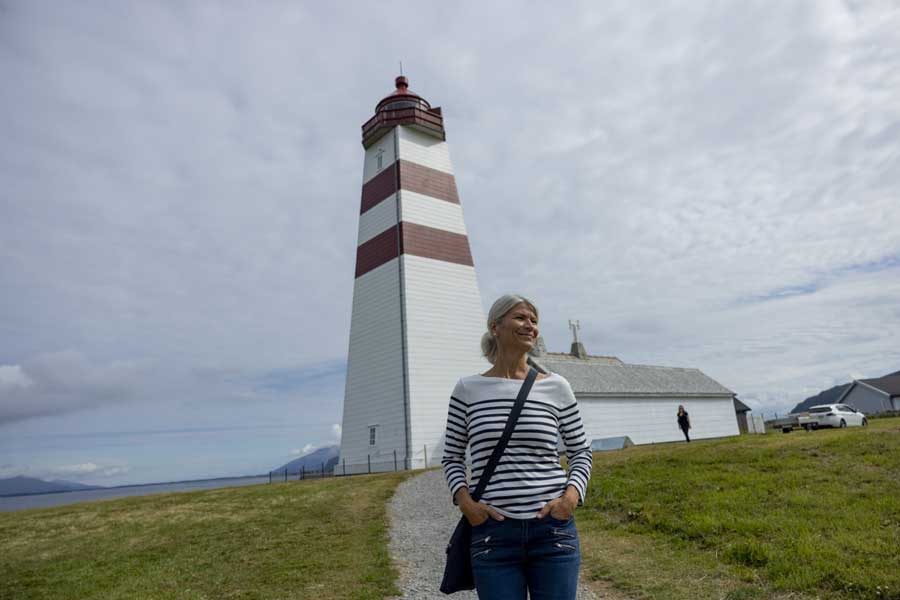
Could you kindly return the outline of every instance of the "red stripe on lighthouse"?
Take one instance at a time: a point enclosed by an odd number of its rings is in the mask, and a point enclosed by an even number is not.
[[[355,278],[357,278],[398,256],[399,245],[398,240],[398,229],[395,225],[359,246],[357,250]]]
[[[360,214],[363,214],[396,192],[398,188],[397,170],[399,169],[399,189],[407,190],[456,204],[460,203],[454,176],[445,172],[404,160],[400,160],[393,163],[363,185]]]
[[[397,191],[397,180],[396,171],[398,162],[394,162],[380,173],[371,179],[363,185],[360,214],[364,213]]]
[[[456,204],[460,203],[454,176],[448,173],[407,161],[400,160],[400,188]]]
[[[403,222],[400,227],[402,232],[402,238],[401,252],[412,255],[470,266],[474,266],[470,250],[467,236],[410,222]]]
[[[358,247],[355,278],[359,277],[395,258],[401,253],[474,267],[467,236],[410,222],[402,222],[397,226],[393,226],[362,244]]]

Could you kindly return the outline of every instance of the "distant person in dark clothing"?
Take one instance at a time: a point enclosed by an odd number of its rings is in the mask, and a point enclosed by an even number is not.
[[[677,419],[678,425],[683,432],[687,442],[690,442],[689,434],[688,433],[691,427],[689,415],[685,409],[683,405],[679,405],[677,415]]]

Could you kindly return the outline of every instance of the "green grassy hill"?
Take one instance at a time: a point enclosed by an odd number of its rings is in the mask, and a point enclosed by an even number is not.
[[[402,473],[272,484],[137,497],[0,514],[0,600],[52,599],[57,600],[223,600],[228,599],[265,600],[340,598],[373,599],[396,593],[395,576],[387,550],[386,505],[398,483],[410,474]]]
[[[868,428],[769,434],[695,443],[634,447],[618,453],[595,454],[594,474],[587,504],[577,515],[583,536],[584,565],[591,577],[606,580],[637,597],[660,599],[718,598],[845,598],[900,599],[900,418],[874,420]]]
[[[861,598],[900,600],[900,418],[874,420],[867,429],[802,432],[631,448],[622,451],[595,454],[594,474],[587,500],[576,516],[582,539],[584,576],[610,597],[638,600]],[[257,599],[382,598],[398,593],[387,550],[387,503],[398,483],[414,472],[306,481],[140,497],[0,514],[0,599]]]

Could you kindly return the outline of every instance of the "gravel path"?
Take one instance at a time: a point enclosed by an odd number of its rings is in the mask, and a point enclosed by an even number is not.
[[[450,599],[455,600],[474,600],[478,596],[473,592],[461,592],[448,596],[439,591],[446,556],[445,551],[447,542],[461,514],[450,500],[448,489],[441,470],[431,470],[410,478],[401,483],[391,501],[389,511],[391,524],[389,549],[393,560],[400,573],[399,584],[402,594],[399,598],[410,600]],[[579,600],[598,600],[583,582],[578,593]]]

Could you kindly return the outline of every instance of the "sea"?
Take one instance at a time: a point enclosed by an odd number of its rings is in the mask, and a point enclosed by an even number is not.
[[[86,490],[0,497],[0,513],[27,509],[40,508],[134,496],[140,496],[153,494],[265,484],[269,483],[269,475],[226,478],[114,487]],[[272,481],[281,481],[280,476]]]

